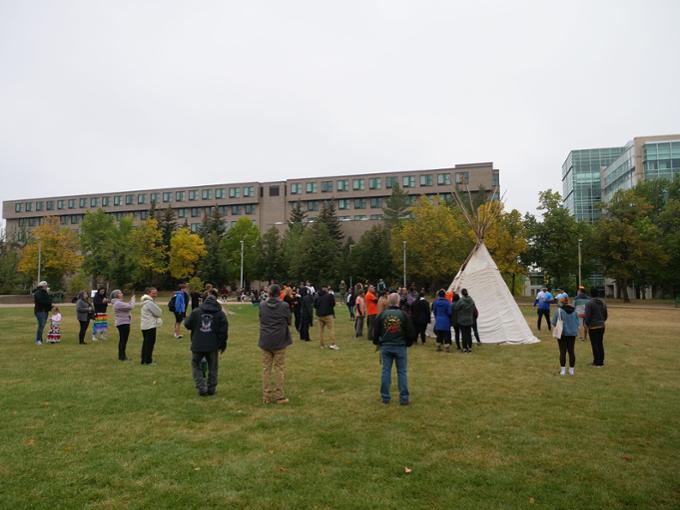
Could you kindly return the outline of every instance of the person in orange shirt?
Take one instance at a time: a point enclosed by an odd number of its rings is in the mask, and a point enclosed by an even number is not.
[[[454,294],[453,290],[450,290],[445,293],[445,298],[451,303],[453,302],[453,298]]]
[[[367,318],[368,336],[369,341],[374,341],[374,332],[375,320],[377,316],[377,307],[378,299],[376,295],[376,291],[374,285],[369,285],[368,290],[365,295],[366,313]]]

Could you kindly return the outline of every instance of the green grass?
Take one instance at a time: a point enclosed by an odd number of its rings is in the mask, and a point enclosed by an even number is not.
[[[231,305],[229,348],[221,359],[219,393],[211,399],[197,397],[190,375],[188,340],[172,339],[169,312],[155,349],[156,367],[139,366],[138,309],[128,351],[134,362],[116,361],[117,336],[103,343],[77,346],[74,308],[63,307],[65,337],[61,345],[33,346],[34,321],[31,308],[0,308],[0,434],[0,508],[178,508],[364,509],[535,508],[677,508],[680,500],[680,346],[678,335],[679,311],[612,309],[606,339],[607,367],[592,369],[589,345],[578,341],[576,377],[559,378],[556,342],[543,330],[540,344],[527,346],[483,346],[471,355],[436,353],[432,345],[409,348],[411,407],[383,406],[379,398],[379,362],[370,343],[352,339],[345,309],[339,309],[338,335],[341,352],[321,351],[316,343],[295,342],[288,352],[286,386],[290,406],[262,405],[256,309]]]

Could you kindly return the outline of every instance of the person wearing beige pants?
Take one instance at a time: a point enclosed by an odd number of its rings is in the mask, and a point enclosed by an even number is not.
[[[279,349],[274,351],[262,350],[263,355],[262,359],[263,373],[263,399],[264,403],[272,403],[271,378],[273,370],[275,383],[276,387],[274,391],[274,401],[279,402],[285,401],[284,390],[285,351],[285,349]]]
[[[279,404],[285,404],[289,402],[284,393],[285,350],[292,342],[289,327],[291,319],[291,313],[289,305],[279,299],[280,290],[279,286],[274,284],[269,287],[269,299],[260,303],[259,311],[260,327],[260,337],[258,345],[262,351],[263,387],[263,403],[268,404],[275,402]],[[276,386],[274,398],[272,400],[271,382],[272,369]]]
[[[329,348],[333,350],[340,350],[336,343],[334,328],[334,320],[335,316],[334,311],[335,302],[334,295],[324,286],[319,293],[315,301],[315,306],[319,322],[320,332],[320,347],[325,349],[324,336],[324,331],[328,329],[328,335],[330,339],[330,343]]]
[[[333,349],[337,349],[334,328],[334,316],[330,315],[328,316],[318,317],[319,321],[320,329],[320,344],[322,348],[325,347],[324,338],[324,331],[327,330],[330,341],[329,348]]]

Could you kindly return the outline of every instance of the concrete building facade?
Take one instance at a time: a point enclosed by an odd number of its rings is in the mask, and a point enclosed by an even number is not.
[[[500,189],[499,172],[490,162],[469,164],[458,164],[450,168],[374,173],[293,179],[269,182],[249,182],[165,188],[13,200],[3,202],[3,217],[6,221],[6,233],[9,238],[25,236],[30,230],[52,216],[58,217],[61,225],[77,229],[87,212],[101,208],[118,219],[131,214],[137,222],[147,219],[153,203],[158,210],[172,208],[179,223],[197,231],[204,216],[216,208],[229,227],[241,217],[249,217],[263,232],[273,226],[283,229],[286,225],[292,209],[298,202],[306,213],[308,221],[313,221],[326,201],[334,201],[345,235],[357,239],[368,229],[382,220],[382,208],[395,183],[399,183],[413,203],[421,196],[433,197],[438,195],[445,198],[450,197],[454,189],[475,191]]]

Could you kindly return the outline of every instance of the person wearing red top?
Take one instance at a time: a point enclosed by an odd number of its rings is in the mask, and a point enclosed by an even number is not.
[[[375,287],[373,285],[369,285],[368,290],[365,296],[366,314],[367,318],[368,336],[368,340],[373,341],[374,339],[374,332],[375,320],[377,316],[377,307],[378,299],[376,295]]]

